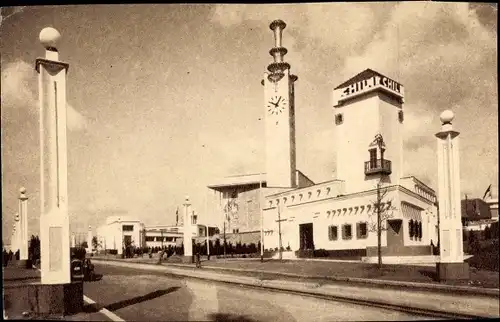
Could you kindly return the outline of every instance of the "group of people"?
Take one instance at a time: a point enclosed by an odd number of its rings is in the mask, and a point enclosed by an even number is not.
[[[158,260],[158,264],[161,264],[163,258],[166,255],[167,260],[171,256],[176,254],[176,250],[175,247],[169,246],[165,249],[160,251]],[[195,243],[194,247],[194,251],[195,257],[194,257],[196,265],[197,268],[201,268],[201,245]],[[152,258],[152,250],[150,250],[149,254],[149,258]]]
[[[7,266],[9,261],[11,261],[15,258],[17,260],[19,260],[19,250],[16,251],[16,253],[13,253],[10,249],[8,253],[4,248],[3,251],[3,266],[5,267]]]

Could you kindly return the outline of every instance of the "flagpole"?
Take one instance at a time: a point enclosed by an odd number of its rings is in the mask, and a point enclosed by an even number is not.
[[[260,176],[259,185],[259,201],[260,219],[261,223],[260,232],[260,252],[261,262],[263,262],[264,248],[264,242],[263,223],[263,212],[262,193],[262,175],[263,177],[262,173]]]

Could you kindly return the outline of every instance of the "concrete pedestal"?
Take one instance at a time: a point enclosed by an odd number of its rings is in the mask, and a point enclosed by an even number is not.
[[[40,285],[39,292],[39,314],[44,315],[44,314],[51,315],[66,315],[76,313],[83,311],[83,282],[71,282],[73,283],[65,284]]]
[[[463,262],[461,263],[436,263],[436,274],[438,281],[442,282],[447,281],[455,281],[466,280],[470,279],[469,263]]]
[[[4,290],[5,308],[9,313],[9,317],[17,319],[23,317],[23,312],[27,312],[30,317],[39,318],[55,318],[82,312],[84,307],[83,292],[83,282],[74,282],[67,284],[42,284],[36,281],[35,283],[23,284],[24,283],[17,284],[5,285]]]

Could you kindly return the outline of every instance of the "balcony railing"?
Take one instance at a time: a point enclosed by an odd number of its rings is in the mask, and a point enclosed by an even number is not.
[[[378,174],[380,174],[379,173],[388,175],[392,173],[392,168],[391,161],[383,159],[375,159],[377,160],[373,160],[365,162],[365,175]]]

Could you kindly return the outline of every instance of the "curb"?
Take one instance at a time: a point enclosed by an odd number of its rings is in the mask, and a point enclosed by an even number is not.
[[[349,277],[321,276],[307,275],[302,275],[290,273],[261,270],[248,270],[236,268],[230,268],[210,266],[203,266],[205,270],[235,272],[247,272],[259,274],[264,274],[294,278],[313,280],[325,280],[338,283],[344,283],[355,284],[367,287],[373,286],[381,288],[394,288],[399,289],[403,288],[408,289],[434,292],[473,295],[478,295],[492,297],[500,297],[500,289],[471,287],[467,286],[458,286],[413,282],[405,282],[389,280],[372,279]],[[127,261],[111,259],[93,259],[96,261],[109,261],[123,263],[140,264],[157,266],[157,264],[151,263],[145,263],[137,261]],[[195,267],[187,264],[167,263],[162,263],[161,266],[172,267],[177,267],[183,269],[191,269]]]
[[[351,294],[339,295],[337,289],[335,292],[326,285],[322,285],[305,282],[285,282],[277,280],[260,280],[254,277],[242,276],[237,280],[227,275],[216,276],[217,273],[206,271],[201,274],[203,270],[199,270],[192,268],[191,270],[176,268],[160,265],[107,260],[101,262],[108,262],[108,265],[131,268],[136,265],[140,268],[147,270],[158,271],[164,271],[166,276],[182,277],[241,286],[260,289],[277,292],[288,293],[310,296],[323,299],[349,303],[359,305],[383,308],[391,310],[444,319],[469,319],[497,317],[496,313],[477,312],[473,313],[469,313],[460,309],[457,310],[452,308],[444,311],[440,306],[411,304],[405,303],[395,303],[388,299],[368,297],[363,295],[355,295]]]

